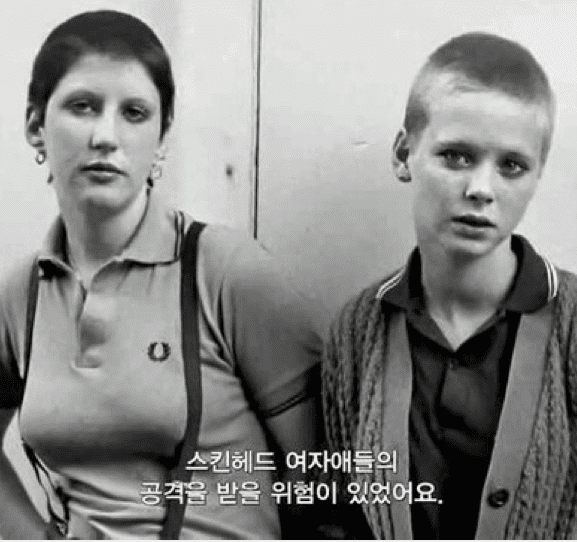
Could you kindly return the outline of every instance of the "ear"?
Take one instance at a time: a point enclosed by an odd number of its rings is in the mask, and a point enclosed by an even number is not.
[[[44,148],[44,136],[43,123],[41,120],[41,114],[37,107],[32,105],[28,105],[26,113],[26,123],[25,127],[26,139],[31,146],[37,150],[40,150]]]
[[[393,146],[392,161],[393,169],[397,178],[402,182],[410,182],[411,176],[408,164],[409,150],[409,137],[404,127],[397,134]]]

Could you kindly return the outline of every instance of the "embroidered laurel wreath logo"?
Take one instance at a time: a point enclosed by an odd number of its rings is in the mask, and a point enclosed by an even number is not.
[[[151,361],[158,362],[162,362],[166,360],[170,355],[171,351],[169,344],[165,342],[152,342],[148,348],[148,356]]]

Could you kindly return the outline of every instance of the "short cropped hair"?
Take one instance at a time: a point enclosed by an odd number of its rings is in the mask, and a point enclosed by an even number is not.
[[[81,13],[68,19],[55,28],[48,36],[41,47],[34,61],[31,79],[28,90],[28,112],[32,107],[39,112],[40,123],[44,122],[46,107],[50,97],[60,81],[78,60],[90,53],[103,54],[115,59],[126,59],[139,61],[148,73],[159,92],[161,104],[161,138],[165,134],[171,123],[173,115],[175,87],[169,58],[161,42],[152,29],[139,19],[129,14],[111,10],[100,10]]]
[[[549,149],[553,130],[555,111],[555,99],[544,70],[529,51],[518,43],[493,34],[478,32],[471,32],[455,37],[445,43],[433,52],[419,72],[411,88],[405,112],[404,127],[409,136],[418,137],[429,121],[429,105],[430,91],[443,79],[450,84],[452,89],[467,91],[492,90],[499,91],[524,102],[542,107],[546,116],[545,136],[541,160],[545,162]]]

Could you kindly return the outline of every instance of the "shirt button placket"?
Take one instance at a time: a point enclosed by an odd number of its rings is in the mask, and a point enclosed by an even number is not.
[[[76,366],[80,368],[95,368],[101,366],[104,361],[102,356],[104,345],[110,341],[114,329],[117,312],[117,304],[116,299],[92,288],[86,297],[82,313],[78,323],[78,340],[79,348]]]

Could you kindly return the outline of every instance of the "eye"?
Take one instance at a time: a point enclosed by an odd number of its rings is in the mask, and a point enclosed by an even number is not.
[[[129,122],[133,123],[137,123],[142,122],[149,118],[150,114],[147,108],[139,105],[127,105],[123,110],[123,115]]]
[[[509,158],[502,161],[500,165],[500,169],[501,173],[504,177],[511,178],[516,178],[521,176],[530,169],[525,163],[518,160]]]
[[[454,149],[445,149],[438,153],[441,157],[443,161],[444,165],[450,169],[463,169],[469,167],[473,164],[473,159],[472,155],[466,152],[460,150]]]
[[[75,99],[70,101],[67,105],[68,109],[75,115],[82,116],[92,114],[97,111],[97,105],[92,101],[88,99]]]

